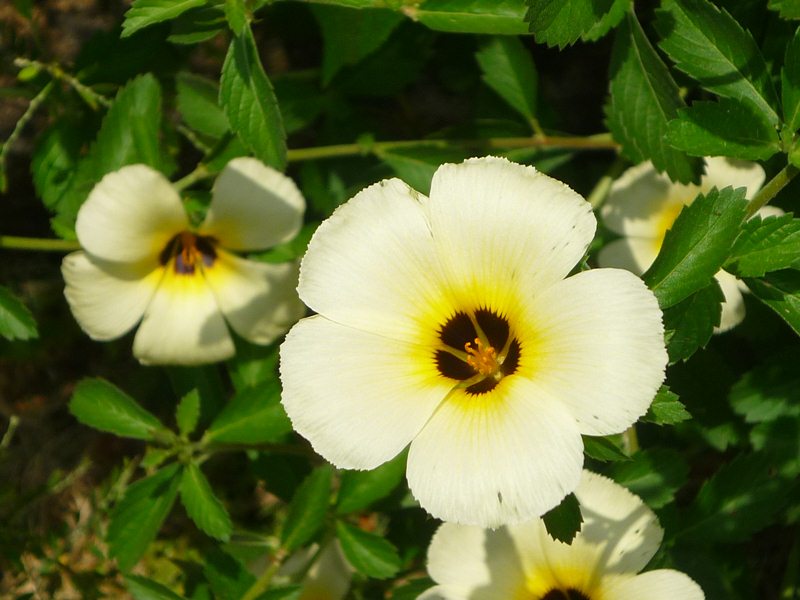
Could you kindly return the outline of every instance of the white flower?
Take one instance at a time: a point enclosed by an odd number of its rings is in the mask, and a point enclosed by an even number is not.
[[[364,190],[334,212],[315,232],[301,266],[299,295],[318,315],[299,321],[281,347],[282,400],[296,430],[325,458],[340,468],[373,469],[396,455],[410,443],[407,472],[410,489],[426,511],[445,520],[491,526],[533,518],[556,506],[578,483],[583,459],[581,434],[604,435],[623,431],[645,412],[663,378],[666,361],[661,315],[655,298],[639,279],[624,270],[598,269],[564,278],[582,258],[597,226],[589,203],[565,185],[526,166],[491,157],[440,166],[434,175],[429,199],[396,179],[382,181]]]
[[[604,247],[598,255],[598,263],[603,267],[621,267],[640,275],[648,269],[658,254],[667,231],[671,227],[684,206],[691,203],[699,193],[707,194],[713,187],[720,189],[728,186],[747,188],[746,197],[751,199],[764,182],[765,173],[759,164],[715,157],[706,159],[706,170],[699,186],[674,183],[665,175],[657,173],[652,164],[647,161],[629,169],[612,185],[607,201],[600,210],[604,223],[612,231],[623,236]],[[714,330],[719,333],[730,329],[744,320],[745,308],[742,293],[743,284],[731,274],[721,270],[715,276],[724,295],[720,326]],[[757,213],[764,216],[783,213],[780,209],[766,207]]]
[[[700,587],[684,573],[668,569],[661,569],[639,574],[656,552],[664,534],[653,512],[635,495],[607,478],[585,471],[576,492],[584,522],[570,545],[552,539],[540,519],[491,531],[476,527],[445,523],[436,531],[428,551],[428,572],[437,585],[420,596],[420,600],[700,600],[705,597]]]
[[[121,336],[141,322],[134,340],[133,353],[142,363],[195,364],[226,359],[234,354],[234,345],[225,321],[242,337],[254,343],[268,344],[302,316],[304,310],[293,288],[298,276],[296,264],[265,264],[243,259],[230,252],[267,248],[293,238],[300,228],[305,202],[292,180],[252,158],[238,158],[231,161],[215,181],[207,216],[199,228],[192,229],[178,192],[164,176],[146,165],[131,165],[106,175],[93,189],[78,213],[76,232],[83,250],[66,256],[62,265],[66,298],[79,325],[95,340],[110,340]]]

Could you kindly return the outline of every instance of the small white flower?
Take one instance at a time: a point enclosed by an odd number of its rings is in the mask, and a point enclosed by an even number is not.
[[[565,278],[584,254],[597,225],[589,203],[565,185],[529,167],[492,157],[441,166],[434,175],[429,199],[396,179],[382,181],[364,190],[334,212],[315,232],[301,266],[299,295],[318,315],[300,321],[289,333],[281,349],[282,400],[294,426],[322,456],[340,468],[371,469],[391,459],[410,443],[407,472],[410,489],[425,510],[445,520],[489,526],[530,519],[557,505],[578,483],[583,459],[581,434],[604,435],[624,431],[644,413],[663,379],[666,362],[661,315],[654,296],[637,277],[621,269],[596,269]]]
[[[207,217],[197,229],[191,227],[177,190],[163,175],[146,165],[131,165],[106,175],[93,189],[78,213],[76,232],[83,250],[66,256],[62,265],[66,298],[79,325],[95,340],[109,340],[120,337],[141,322],[134,340],[133,353],[144,364],[196,364],[227,359],[236,351],[225,321],[242,337],[259,345],[271,342],[302,316],[304,310],[293,288],[298,277],[296,264],[265,264],[243,259],[230,252],[262,249],[287,241],[297,235],[306,203],[292,180],[252,158],[238,158],[231,161],[215,181]]]
[[[666,234],[685,205],[690,204],[699,193],[707,194],[713,187],[720,189],[728,186],[747,188],[746,197],[751,199],[764,182],[765,174],[761,166],[755,163],[715,157],[706,159],[706,167],[700,185],[687,185],[671,182],[666,175],[657,173],[652,164],[647,161],[629,169],[613,183],[607,201],[600,210],[604,223],[609,229],[623,237],[608,244],[598,254],[598,263],[603,267],[621,267],[641,276],[650,266],[658,254]],[[745,309],[742,293],[743,284],[731,274],[721,270],[715,276],[724,295],[720,326],[714,330],[718,333],[731,329],[744,319]],[[764,216],[783,213],[780,209],[766,206],[757,213]]]
[[[663,536],[655,515],[637,496],[607,478],[585,471],[576,492],[584,523],[570,545],[552,539],[540,519],[491,531],[476,527],[444,523],[435,534],[428,551],[428,572],[438,585],[421,595],[420,600],[700,600],[705,597],[700,587],[684,573],[668,569],[661,569],[639,574],[657,551]]]

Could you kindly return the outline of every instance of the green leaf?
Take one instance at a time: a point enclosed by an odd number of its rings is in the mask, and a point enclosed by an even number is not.
[[[237,36],[241,35],[244,30],[248,25],[249,21],[244,0],[224,0],[224,10],[227,22],[232,32]]]
[[[607,437],[583,436],[584,452],[590,458],[604,462],[609,461],[613,461],[628,460],[628,457],[616,443]]]
[[[322,84],[327,86],[339,70],[344,66],[356,64],[375,51],[388,39],[392,32],[403,20],[403,16],[395,11],[376,9],[355,11],[343,7],[331,5],[317,5],[311,7],[321,30],[323,39]]]
[[[330,502],[331,486],[333,470],[328,464],[315,468],[312,472],[301,484],[291,501],[288,514],[281,535],[282,546],[289,551],[296,549],[311,540],[323,524]]]
[[[519,35],[528,33],[528,26],[524,20],[526,12],[525,0],[424,0],[421,4],[415,7],[411,5],[404,7],[404,13],[433,30],[456,33]]]
[[[400,570],[401,562],[397,550],[390,542],[383,538],[360,529],[342,521],[336,521],[336,533],[344,554],[350,564],[361,573],[369,577],[377,579],[384,579],[392,577]]]
[[[174,19],[190,9],[205,5],[208,0],[134,0],[130,9],[126,12],[121,37],[125,38],[144,28],[154,24]]]
[[[614,464],[610,467],[609,476],[645,501],[651,508],[658,509],[674,501],[675,493],[686,483],[689,472],[689,468],[682,454],[674,450],[658,448],[639,451],[627,462]]]
[[[216,600],[240,600],[247,591],[255,583],[256,579],[239,560],[215,547],[210,553],[206,554],[203,569],[203,574],[211,586]]]
[[[226,16],[219,6],[211,5],[188,11],[172,22],[171,27],[171,33],[167,38],[169,42],[176,44],[196,44],[212,38],[224,31],[226,27]]]
[[[797,392],[800,387],[800,373],[797,368],[800,360],[800,351],[796,348],[770,357],[760,365],[744,374],[732,387],[729,396],[730,403],[736,413],[743,416],[746,423],[758,423],[772,421],[782,417],[800,415],[800,403],[796,402]]]
[[[57,123],[47,131],[39,142],[32,158],[31,169],[34,184],[38,195],[49,209],[55,210],[69,187],[74,176],[81,147],[84,141],[85,133],[78,123],[65,120]]]
[[[642,420],[660,425],[669,425],[681,422],[692,418],[691,415],[680,401],[678,395],[673,392],[666,386],[662,386],[659,390]]]
[[[788,269],[769,273],[762,278],[745,278],[744,281],[754,296],[773,310],[800,336],[800,271]]]
[[[651,161],[659,172],[666,171],[672,180],[686,183],[699,181],[702,164],[699,159],[692,158],[668,145],[664,139],[669,121],[677,117],[679,108],[686,106],[679,95],[679,90],[662,61],[647,39],[639,23],[631,13],[617,32],[612,52],[610,72],[610,99],[606,109],[608,125],[615,138],[622,146],[623,153],[634,162]]]
[[[725,188],[720,191],[715,188],[705,195],[699,195],[691,205],[684,207],[672,227],[666,234],[662,247],[655,261],[643,276],[644,281],[656,295],[662,310],[673,306],[709,284],[726,259],[742,224],[747,208],[744,188]]]
[[[783,66],[781,72],[781,87],[784,121],[791,132],[800,130],[800,29],[798,29],[787,47]],[[800,10],[798,10],[798,18],[800,18]]]
[[[168,515],[177,495],[180,482],[180,466],[175,463],[160,470],[151,476],[140,480],[129,486],[123,498],[114,508],[111,514],[106,539],[109,545],[110,556],[116,559],[121,571],[127,571],[131,569],[155,538],[164,520]]]
[[[303,589],[302,585],[292,585],[278,588],[273,588],[257,596],[256,600],[300,600]]]
[[[308,80],[304,73],[294,76],[287,74],[274,81],[274,89],[280,105],[285,129],[288,135],[311,125],[328,105],[328,96],[320,92],[318,84],[315,80]]]
[[[782,19],[800,19],[800,2],[797,0],[768,0],[768,8],[779,12]]]
[[[494,36],[483,43],[476,54],[477,61],[481,69],[483,81],[529,122],[536,118],[538,75],[530,53],[518,38],[506,36]]]
[[[746,101],[723,98],[718,102],[695,102],[691,107],[679,110],[679,118],[669,122],[666,137],[667,142],[674,147],[694,156],[725,156],[749,160],[765,160],[780,151],[780,142],[776,130],[753,105]]]
[[[179,432],[182,436],[187,436],[193,432],[197,426],[200,414],[200,395],[198,389],[194,389],[182,397],[176,409],[176,422],[178,426]]]
[[[427,146],[410,147],[377,152],[378,156],[391,167],[396,174],[411,187],[420,192],[427,195],[429,192],[433,174],[442,163],[449,162],[458,162],[466,158],[468,153],[458,149],[446,149]]]
[[[731,253],[725,265],[725,269],[740,277],[759,277],[768,272],[780,270],[800,264],[800,219],[796,219],[790,214],[768,217],[762,220],[759,215],[745,223],[739,236],[735,242]]]
[[[84,379],[76,386],[69,404],[70,412],[82,423],[91,427],[125,437],[146,440],[153,440],[158,432],[166,432],[166,429],[154,415],[144,409],[129,396],[112,384],[102,379]]]
[[[542,519],[549,535],[555,540],[570,544],[574,538],[576,534],[580,531],[583,520],[580,510],[580,505],[574,493],[570,493],[564,498],[560,504],[543,515]]]
[[[341,472],[340,486],[337,499],[336,514],[345,514],[364,509],[376,501],[385,497],[392,492],[403,479],[406,466],[406,452],[370,471],[353,471],[347,470]]]
[[[206,442],[255,444],[273,442],[279,439],[291,431],[291,424],[280,402],[280,386],[274,378],[263,382],[254,387],[242,389],[219,414],[209,427],[204,436]]]
[[[199,133],[218,139],[230,130],[227,118],[218,104],[219,91],[216,82],[188,72],[180,72],[176,78],[177,107],[187,125]]]
[[[528,13],[526,17],[530,22],[530,29],[538,43],[544,43],[551,47],[557,46],[561,49],[572,44],[585,34],[612,9],[613,0],[530,0]]]
[[[724,297],[716,280],[712,280],[710,284],[674,305],[664,311],[665,336],[670,364],[690,358],[699,348],[704,348],[711,338],[715,327],[719,325]]]
[[[612,5],[608,12],[599,20],[594,23],[590,29],[581,36],[582,41],[592,42],[598,40],[606,35],[609,31],[617,26],[624,19],[634,0],[614,0]]]
[[[0,336],[10,340],[25,340],[38,337],[37,325],[33,316],[27,308],[8,288],[0,286]]]
[[[177,594],[165,586],[154,580],[138,575],[129,575],[124,576],[126,587],[135,600],[184,600],[183,597]]]
[[[223,504],[215,495],[208,481],[196,463],[190,463],[185,468],[181,477],[180,490],[181,500],[189,516],[200,529],[210,536],[225,542],[229,540],[232,529],[232,523],[229,515]]]
[[[779,104],[766,63],[750,33],[745,30],[723,9],[719,9],[707,0],[663,0],[657,15],[656,27],[662,38],[659,45],[670,57],[679,69],[695,79],[706,89],[723,97],[749,100],[769,124],[776,126],[779,121],[775,108]]]
[[[240,36],[235,37],[231,42],[222,70],[219,102],[233,129],[244,144],[254,155],[265,163],[281,170],[285,169],[287,152],[285,134],[279,107],[272,86],[261,64],[256,46],[250,28],[246,27]]]

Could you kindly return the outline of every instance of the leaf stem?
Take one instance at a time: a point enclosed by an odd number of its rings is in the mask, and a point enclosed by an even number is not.
[[[204,163],[199,163],[194,170],[173,184],[180,191],[181,191],[195,184],[195,183],[212,175]]]
[[[780,171],[765,185],[761,189],[750,202],[746,214],[746,218],[752,217],[761,208],[771,201],[800,171],[798,168],[791,164],[788,164]]]
[[[622,435],[623,448],[624,448],[626,454],[630,456],[637,452],[639,448],[638,438],[635,424],[629,427]]]
[[[617,157],[615,161],[604,176],[600,178],[590,193],[587,197],[587,201],[589,202],[593,209],[597,210],[603,203],[607,197],[614,180],[618,178],[627,163],[625,159],[621,157]]]
[[[68,252],[78,250],[81,248],[77,241],[59,239],[37,238],[14,236],[0,236],[0,248],[24,250],[50,251],[57,252]]]
[[[272,579],[281,566],[287,555],[287,551],[283,548],[279,548],[272,559],[271,563],[257,580],[250,587],[241,598],[241,600],[253,600],[262,594],[261,593],[268,589]]]
[[[101,106],[108,108],[112,101],[80,82],[77,78],[63,70],[58,64],[51,64],[20,57],[14,60],[14,65],[23,68],[29,66],[33,66],[46,71],[55,79],[64,82],[74,89],[81,97],[93,110],[97,110]]]

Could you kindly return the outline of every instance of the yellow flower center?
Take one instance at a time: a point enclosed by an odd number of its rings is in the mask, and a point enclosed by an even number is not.
[[[478,373],[485,376],[491,376],[496,374],[500,368],[496,350],[491,346],[485,346],[480,339],[476,337],[473,342],[467,342],[464,346],[468,355],[466,362],[470,366]]]

